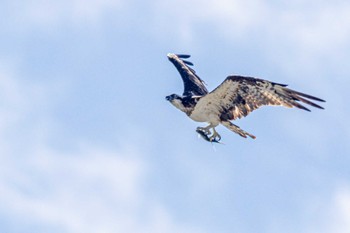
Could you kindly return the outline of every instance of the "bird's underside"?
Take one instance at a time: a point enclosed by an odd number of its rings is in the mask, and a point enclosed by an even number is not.
[[[246,116],[251,112],[262,106],[272,105],[288,107],[290,108],[294,107],[308,111],[311,111],[299,102],[318,108],[323,109],[324,108],[311,101],[315,101],[326,102],[319,98],[289,89],[285,84],[276,83],[261,79],[234,75],[227,77],[217,88],[210,92],[207,91],[204,81],[199,78],[193,69],[189,67],[194,64],[185,60],[190,55],[182,55],[168,54],[168,58],[175,66],[181,75],[184,85],[184,92],[182,96],[174,94],[167,96],[166,99],[172,103],[175,107],[184,112],[194,121],[210,123],[205,127],[198,127],[196,131],[206,140],[212,142],[219,142],[221,137],[214,128],[221,124],[230,130],[245,138],[249,137],[255,139],[255,136],[243,130],[239,127],[231,122],[232,121]]]

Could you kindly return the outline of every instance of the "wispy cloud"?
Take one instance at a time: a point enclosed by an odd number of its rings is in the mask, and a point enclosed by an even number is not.
[[[89,0],[85,1],[81,0],[75,0],[69,1],[65,0],[61,1],[51,1],[39,0],[37,1],[24,2],[20,1],[8,1],[5,5],[5,10],[7,9],[10,11],[5,13],[5,19],[7,19],[9,23],[14,24],[18,27],[24,29],[29,26],[34,28],[37,27],[43,27],[48,30],[52,27],[61,24],[70,24],[77,25],[94,24],[98,23],[106,12],[120,9],[124,1],[116,0]]]
[[[102,149],[86,148],[76,152],[68,154],[61,153],[47,149],[42,145],[35,151],[28,151],[27,155],[3,154],[3,156],[23,156],[23,161],[7,159],[1,164],[12,169],[3,168],[6,172],[0,182],[1,186],[1,204],[8,213],[29,219],[32,225],[58,227],[63,229],[67,232],[98,232],[102,230],[106,232],[123,231],[133,232],[141,225],[137,217],[140,206],[144,202],[141,190],[139,188],[145,173],[143,163],[135,159],[125,158],[133,155],[113,151],[107,152]]]
[[[350,215],[350,190],[348,184],[341,184],[332,192],[330,198],[326,200],[321,200],[317,198],[315,199],[317,200],[311,208],[307,210],[309,216],[308,217],[310,220],[305,228],[305,232],[336,233],[345,233],[349,231],[350,227],[350,221],[349,223]]]
[[[163,33],[158,36],[167,36],[177,34],[178,38],[191,43],[196,37],[199,27],[201,28],[206,24],[208,29],[214,29],[227,36],[233,35],[238,37],[251,29],[263,19],[266,13],[265,4],[258,0],[238,1],[221,0],[217,1],[212,0],[203,2],[198,0],[188,1],[181,0],[179,1],[156,1],[153,3],[154,19],[155,28],[156,28]]]
[[[26,155],[11,154],[2,152],[1,163],[0,195],[2,210],[6,212],[8,217],[14,216],[18,225],[21,218],[29,222],[21,222],[24,229],[33,226],[44,231],[50,231],[61,228],[61,232],[147,232],[151,233],[200,232],[206,232],[197,227],[184,225],[175,221],[170,211],[160,202],[147,195],[142,189],[143,184],[147,182],[147,164],[142,161],[138,152],[108,150],[89,146],[84,146],[79,150],[72,153],[63,153],[47,148],[43,145],[38,145],[37,150],[28,151]],[[9,158],[10,157],[23,157],[21,161]]]
[[[2,68],[0,72],[0,90],[2,101],[0,107],[0,203],[2,210],[3,218],[15,219],[16,225],[8,225],[1,230],[9,232],[15,228],[20,231],[30,232],[31,226],[37,232],[57,231],[66,232],[164,232],[168,233],[183,232],[204,232],[195,227],[178,224],[172,216],[171,212],[160,202],[151,197],[143,188],[148,181],[149,164],[143,159],[146,152],[136,145],[129,145],[125,143],[116,149],[103,147],[66,135],[66,140],[74,141],[74,149],[51,147],[50,139],[55,132],[55,119],[48,119],[50,109],[45,104],[55,104],[51,95],[46,91],[47,87],[28,86],[16,76],[15,72]],[[34,117],[32,111],[36,110]]]
[[[330,212],[332,214],[331,218],[333,221],[331,228],[329,232],[346,233],[350,228],[350,220],[349,222],[350,216],[350,188],[346,185],[345,185],[339,189],[336,193],[333,201],[333,205]]]
[[[247,1],[156,1],[144,4],[140,13],[130,9],[123,11],[124,23],[133,25],[130,30],[141,38],[124,38],[120,46],[118,27],[114,24],[121,18],[113,18],[113,24],[103,18],[116,15],[128,4],[137,6],[138,1],[99,1],[36,1],[32,2],[8,1],[8,7],[23,6],[15,11],[0,10],[5,16],[1,25],[24,33],[12,35],[7,43],[10,56],[23,62],[25,69],[0,57],[0,201],[2,216],[23,227],[22,232],[28,232],[27,228],[31,226],[44,232],[59,230],[63,232],[205,232],[203,219],[216,218],[208,229],[228,229],[238,223],[238,228],[247,229],[256,220],[260,221],[257,227],[269,224],[247,210],[245,205],[239,209],[240,203],[265,202],[270,203],[282,222],[296,223],[304,215],[302,206],[286,210],[284,203],[276,206],[269,192],[263,197],[258,194],[250,196],[230,182],[240,182],[242,188],[255,193],[260,184],[263,191],[272,186],[270,173],[283,179],[296,173],[312,181],[306,170],[309,164],[320,179],[328,177],[320,163],[335,164],[331,157],[338,151],[344,155],[348,148],[347,138],[350,134],[350,127],[347,123],[346,94],[347,79],[340,82],[341,76],[328,77],[327,73],[340,73],[338,67],[346,62],[349,37],[349,4],[344,2],[304,1],[286,2],[287,8],[272,1],[251,0]],[[213,158],[211,146],[203,143],[196,146],[189,140],[185,143],[183,131],[175,132],[166,128],[176,112],[167,115],[155,114],[164,105],[156,105],[141,109],[140,96],[148,103],[155,101],[159,86],[153,85],[163,77],[159,72],[166,59],[161,58],[145,65],[143,54],[135,59],[137,46],[146,46],[143,36],[151,41],[158,39],[169,47],[183,45],[206,52],[216,50],[202,35],[214,35],[215,40],[229,42],[220,48],[228,50],[241,45],[248,49],[251,42],[260,48],[259,55],[278,67],[276,70],[262,67],[271,73],[280,70],[293,80],[291,87],[326,99],[326,112],[315,111],[306,116],[289,110],[279,118],[283,128],[267,129],[257,142],[243,141],[230,133],[226,146],[219,147]],[[312,232],[347,232],[348,224],[349,187],[335,190],[329,199],[320,196],[321,208],[329,213],[317,215],[312,223],[300,223],[300,229]],[[96,56],[89,53],[90,48],[103,43],[108,49],[99,52],[98,57],[76,69],[74,75],[67,69],[61,83],[43,78],[38,70],[45,69],[44,59],[51,56],[39,56],[41,52],[56,53],[51,48],[66,50],[60,59],[51,62],[51,68],[45,74],[76,65],[73,59],[67,59],[71,64],[64,63],[73,47],[57,46],[57,40],[74,38],[81,47],[74,51],[76,60],[83,56]],[[121,69],[129,71],[139,69],[148,86],[139,92],[134,78],[123,74],[123,81],[132,83],[123,100],[129,109],[122,120],[118,119],[120,112],[118,97],[102,107],[93,106],[113,96],[113,89],[105,96],[106,81],[101,76],[118,76]],[[84,124],[103,119],[95,117],[80,124],[80,119],[94,111],[102,111],[108,108],[116,109],[112,116],[125,128],[113,127],[108,133],[115,133],[113,143],[89,140],[81,135],[87,132],[96,139],[94,127],[71,136],[69,128],[77,126],[78,130],[88,128]],[[39,42],[51,44],[39,51],[31,47],[38,29],[43,30],[71,27],[77,26],[72,36],[65,36],[65,30],[60,31],[62,37],[41,38]],[[157,186],[151,176],[163,177],[166,168],[171,168],[173,182],[183,182],[185,193],[176,200],[167,200],[165,192],[176,189],[177,185],[169,184],[166,175],[151,194],[149,186]],[[81,25],[98,26],[103,25],[103,40],[94,39],[80,45],[85,38],[85,31],[79,31]],[[81,87],[90,71],[97,77],[88,90]],[[296,203],[300,201],[288,192],[298,186],[282,183],[286,196]],[[269,128],[261,119],[249,119],[248,123],[259,122],[249,128],[255,132],[261,127]],[[115,61],[125,43],[127,48],[135,48],[132,55],[127,51],[122,54],[122,65]],[[274,216],[257,204],[258,213],[266,213],[266,218],[276,222]],[[305,169],[297,170],[305,160],[298,153],[310,153],[304,157],[311,160]],[[182,213],[193,207],[191,219],[181,219]],[[269,144],[264,144],[263,137],[268,138],[268,131],[276,134]],[[96,92],[91,90],[100,83],[98,93],[103,97],[94,102]],[[169,151],[171,155],[158,164],[158,158]],[[245,56],[244,52],[223,57],[226,61],[235,56]],[[83,81],[76,83],[70,76],[81,75]],[[221,69],[209,62],[202,65],[212,69]],[[265,173],[259,173],[259,167],[271,165]],[[80,103],[93,110],[80,112]],[[257,159],[256,155],[266,164],[248,163]],[[276,137],[284,129],[283,135],[291,135],[281,140]],[[235,189],[235,196],[224,195],[230,189]],[[149,43],[152,51],[163,45]],[[82,75],[87,65],[97,66]],[[312,198],[302,197],[300,202],[313,202]],[[72,116],[77,118],[68,125],[65,121]],[[290,164],[291,158],[301,158],[294,165]],[[60,115],[63,111],[77,111],[72,114]],[[108,65],[117,66],[112,70],[104,70]],[[124,85],[114,85],[117,93]],[[149,125],[147,133],[139,125]],[[278,233],[286,227],[277,224]],[[313,192],[302,186],[302,193]],[[282,169],[282,173],[273,173],[272,169]],[[162,166],[163,171],[157,171],[153,166]],[[160,135],[172,135],[169,141]],[[106,129],[115,122],[106,122]],[[276,77],[261,77],[278,81]],[[237,218],[232,221],[231,210]],[[33,65],[32,57],[37,68],[29,69]],[[203,207],[208,200],[214,203]],[[144,148],[152,148],[152,155]],[[251,177],[244,177],[244,169]],[[326,223],[319,228],[321,219]],[[115,30],[108,35],[110,27]],[[106,134],[102,128],[99,135]],[[154,77],[149,78],[149,69]],[[123,25],[126,32],[129,25]],[[291,178],[292,183],[299,180]],[[339,177],[330,177],[334,181]],[[258,65],[253,62],[248,66]],[[174,207],[178,201],[181,205]]]
[[[323,1],[306,1],[287,2],[281,5],[272,1],[251,0],[247,1],[230,1],[226,0],[212,1],[179,1],[156,1],[153,6],[155,28],[160,29],[154,32],[161,37],[167,37],[175,35],[187,43],[192,44],[197,44],[201,42],[202,32],[203,27],[209,30],[219,38],[223,38],[234,43],[238,41],[254,41],[267,50],[272,51],[271,46],[275,46],[275,51],[279,44],[289,51],[289,58],[295,53],[302,50],[303,54],[297,54],[299,61],[302,56],[306,59],[302,61],[305,62],[312,56],[317,56],[342,52],[336,49],[344,48],[349,40],[350,35],[349,31],[350,17],[348,13],[350,9],[350,4],[346,1],[339,1],[330,3]],[[276,58],[276,62],[281,59]]]

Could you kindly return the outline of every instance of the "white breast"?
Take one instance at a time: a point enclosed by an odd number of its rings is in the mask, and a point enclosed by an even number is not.
[[[206,122],[210,123],[214,125],[218,125],[220,122],[220,117],[219,119],[220,113],[219,108],[217,104],[219,104],[212,101],[207,101],[200,99],[192,112],[189,117],[193,120],[199,122]]]

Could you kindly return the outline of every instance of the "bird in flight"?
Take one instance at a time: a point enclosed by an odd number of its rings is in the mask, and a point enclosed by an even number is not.
[[[188,116],[193,120],[199,122],[207,122],[209,125],[205,127],[197,127],[196,132],[200,134],[204,139],[210,142],[219,142],[222,138],[214,128],[221,124],[230,130],[245,138],[248,136],[255,139],[255,136],[243,130],[239,127],[230,121],[245,117],[251,112],[262,106],[271,105],[289,107],[289,108],[296,107],[307,111],[311,111],[300,103],[301,102],[320,109],[324,109],[310,100],[324,102],[326,102],[319,98],[290,89],[284,84],[280,84],[257,78],[234,75],[228,76],[219,86],[209,93],[204,82],[191,67],[194,64],[184,59],[190,58],[190,55],[168,53],[167,58],[172,62],[180,74],[184,84],[184,91],[182,95],[172,94],[165,97],[169,102]]]

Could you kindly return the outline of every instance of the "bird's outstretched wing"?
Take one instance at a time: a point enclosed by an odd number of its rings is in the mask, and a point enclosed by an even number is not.
[[[250,77],[236,76],[229,76],[214,90],[202,98],[205,102],[214,104],[222,111],[221,118],[223,120],[233,120],[247,116],[249,113],[258,108],[265,105],[278,105],[286,107],[296,107],[304,110],[311,111],[299,103],[300,102],[310,105],[317,108],[323,109],[324,108],[310,101],[311,100],[324,102],[326,101],[313,96],[292,90],[286,87],[287,85],[275,83],[269,81]]]
[[[193,69],[188,66],[193,66],[193,63],[192,63],[183,59],[190,58],[190,55],[178,55],[170,53],[167,55],[168,59],[172,62],[177,69],[181,76],[184,84],[184,91],[183,95],[186,96],[203,96],[207,94],[208,90],[206,89],[204,81],[200,78],[198,76]]]

